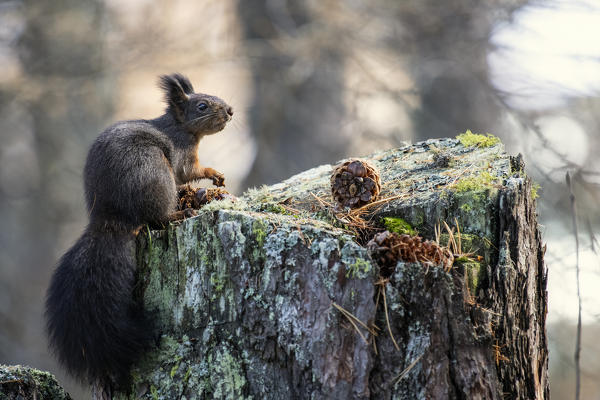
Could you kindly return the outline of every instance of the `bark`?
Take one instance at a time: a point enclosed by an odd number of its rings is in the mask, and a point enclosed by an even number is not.
[[[330,164],[311,169],[278,184],[246,192],[238,202],[214,202],[201,209],[198,216],[161,231],[146,231],[138,236],[139,285],[136,293],[155,314],[161,344],[134,369],[132,393],[117,398],[145,398],[384,399],[510,399],[547,398],[546,275],[530,180],[524,175],[521,161],[504,153],[501,145],[465,147],[454,139],[441,139],[377,153],[367,159],[380,170],[382,183],[381,197],[391,199],[369,209],[365,217],[380,226],[389,218],[405,222],[427,239],[434,239],[434,226],[443,221],[460,226],[462,251],[471,257],[458,257],[449,273],[438,266],[399,262],[389,280],[379,284],[379,268],[362,245],[368,237],[355,237],[325,204],[332,201],[329,186]],[[378,328],[368,332],[357,320]],[[351,323],[340,307],[356,317]],[[443,244],[451,237],[446,233],[439,238]]]

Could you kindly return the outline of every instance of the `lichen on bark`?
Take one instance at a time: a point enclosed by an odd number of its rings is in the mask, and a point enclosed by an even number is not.
[[[145,398],[179,396],[184,395],[188,398],[244,398],[272,396],[272,387],[286,381],[291,387],[282,386],[277,392],[283,398],[310,393],[296,387],[306,380],[313,386],[345,396],[365,391],[370,359],[368,345],[341,326],[342,317],[331,306],[333,302],[352,310],[363,320],[374,313],[373,284],[377,272],[365,249],[355,243],[347,233],[334,227],[284,215],[238,210],[201,211],[199,216],[163,231],[151,232],[139,238],[140,288],[147,308],[156,312],[163,335],[161,346],[140,363],[134,372],[134,392],[137,396],[143,388]],[[353,349],[357,356],[350,361],[331,354],[329,350],[339,346]],[[343,386],[338,379],[341,370],[347,375]],[[295,361],[295,370],[285,369],[290,359]]]

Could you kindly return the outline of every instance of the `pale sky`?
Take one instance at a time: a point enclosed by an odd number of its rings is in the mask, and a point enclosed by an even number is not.
[[[497,29],[493,41],[499,48],[488,57],[492,68],[494,83],[508,91],[519,93],[521,96],[512,96],[510,100],[512,105],[524,108],[541,108],[559,106],[564,100],[564,96],[572,95],[577,96],[599,94],[600,87],[600,0],[557,0],[542,2],[542,6],[530,7],[518,13],[513,24],[506,24]]]
[[[513,107],[529,110],[542,110],[561,106],[572,96],[600,96],[600,0],[558,0],[541,2],[541,6],[528,8],[517,14],[514,23],[501,26],[497,29],[493,41],[499,47],[489,58],[494,82],[500,89],[517,94],[509,96],[508,100]],[[544,240],[549,248],[545,258],[549,269],[549,321],[565,318],[576,319],[577,309],[575,263],[575,247],[573,235],[557,223],[550,222],[543,228]],[[564,116],[545,117],[537,121],[553,147],[560,149],[571,161],[580,162],[587,152],[588,135],[576,121]],[[597,322],[600,318],[600,258],[588,248],[580,252],[581,288],[583,300],[583,322]],[[524,147],[530,150],[541,168],[549,171],[558,165],[554,155],[534,143],[535,138],[528,138],[529,142]],[[589,241],[582,237],[582,248]]]

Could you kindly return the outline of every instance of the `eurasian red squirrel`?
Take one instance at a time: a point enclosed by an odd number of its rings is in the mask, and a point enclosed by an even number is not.
[[[118,122],[101,133],[90,148],[84,171],[84,184],[89,220],[86,230],[71,249],[61,258],[51,280],[46,299],[46,315],[49,344],[61,363],[74,377],[100,387],[104,397],[110,398],[112,389],[128,385],[131,367],[150,344],[154,335],[150,318],[133,295],[135,276],[135,235],[143,224],[160,225],[183,216],[182,211],[177,211],[177,187],[195,179],[208,178],[217,186],[224,186],[224,176],[212,168],[202,167],[198,162],[197,150],[201,137],[221,131],[234,114],[232,108],[219,98],[205,94],[195,93],[189,79],[179,74],[160,76],[160,86],[164,90],[168,106],[164,115],[155,119]]]

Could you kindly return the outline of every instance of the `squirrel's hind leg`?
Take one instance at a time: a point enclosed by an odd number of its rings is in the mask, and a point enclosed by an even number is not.
[[[113,396],[112,395],[112,389],[110,384],[96,380],[92,385],[92,400],[112,400]]]
[[[186,208],[185,210],[177,211],[176,211],[172,213],[168,216],[168,222],[170,222],[182,220],[193,217],[198,215],[198,214],[194,209],[190,208]]]

